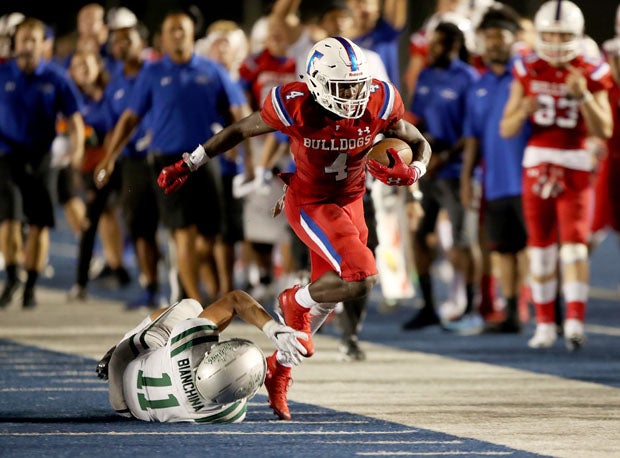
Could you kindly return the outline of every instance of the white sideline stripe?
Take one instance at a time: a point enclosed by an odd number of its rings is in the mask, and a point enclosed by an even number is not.
[[[81,377],[85,376],[90,377],[94,375],[94,372],[88,371],[37,371],[39,372],[31,371],[21,371],[16,375],[23,377],[36,377],[59,376],[66,376]]]
[[[613,289],[594,287],[590,286],[589,291],[589,297],[598,299],[620,301],[620,293],[617,289]]]
[[[356,452],[356,455],[363,456],[445,456],[461,455],[478,456],[505,456],[514,454],[514,452],[502,452],[460,451],[429,452],[395,451],[397,452],[389,451],[379,451],[375,452]]]
[[[181,436],[212,435],[226,435],[237,436],[241,435],[250,436],[260,436],[264,435],[273,436],[291,435],[299,436],[299,431],[275,431],[253,432],[231,431],[214,431],[206,430],[204,431],[179,431],[173,432],[167,431],[155,432],[135,431],[137,432],[125,431],[85,432],[53,432],[41,433],[37,432],[27,433],[12,433],[0,432],[0,437],[59,436],[140,436],[145,435],[149,436],[162,435],[168,436],[172,435]],[[360,431],[328,431],[319,430],[315,431],[304,431],[303,435],[359,435]],[[408,429],[400,431],[364,431],[363,434],[374,434],[378,435],[393,434],[407,434],[417,432],[417,430]],[[296,424],[303,422],[289,421],[286,424]],[[272,421],[282,423],[278,420]]]
[[[32,364],[28,365],[22,364],[2,364],[5,366],[10,366],[11,369],[20,371],[25,372],[36,370],[40,371],[42,368],[46,367],[57,368],[59,364],[49,363],[38,363],[36,364]],[[73,370],[73,373],[86,373],[91,374],[91,372],[81,371],[77,372]]]
[[[428,444],[461,444],[464,442],[460,440],[448,440],[444,441],[438,440],[422,440],[400,441],[358,441],[336,440],[331,441],[322,441],[322,443],[329,444],[333,444],[344,445],[348,444],[371,445],[412,445],[419,444],[417,445]]]
[[[77,389],[74,387],[69,387],[65,388],[61,387],[50,387],[46,388],[36,387],[31,388],[0,388],[0,392],[73,392]],[[87,391],[94,392],[107,392],[108,390],[107,386],[100,388],[92,388],[80,387],[81,392]]]
[[[585,327],[586,331],[590,333],[601,334],[612,336],[620,336],[620,329],[616,327],[606,326],[602,325],[586,324]]]

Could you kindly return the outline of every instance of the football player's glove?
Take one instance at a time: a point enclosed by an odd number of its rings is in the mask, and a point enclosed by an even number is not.
[[[394,166],[388,167],[373,159],[368,160],[368,169],[371,175],[383,183],[392,186],[410,186],[421,178],[426,173],[426,166],[421,161],[414,161],[410,166],[406,164],[400,156],[395,148],[388,148],[387,153],[391,155],[394,160]]]
[[[189,153],[184,153],[183,158],[171,165],[164,167],[159,174],[157,182],[160,187],[163,188],[165,194],[169,194],[179,189],[187,180],[192,172],[192,169],[189,163]]]
[[[97,364],[96,373],[99,378],[103,380],[108,380],[108,366],[113,353],[117,346],[112,346]]]
[[[308,340],[308,336],[305,332],[298,331],[286,325],[279,323],[274,320],[270,320],[263,326],[262,330],[273,342],[277,350],[281,352],[290,354],[290,359],[295,362],[295,365],[299,364],[302,360],[301,356],[306,354],[307,352],[304,346],[300,343],[298,339]]]

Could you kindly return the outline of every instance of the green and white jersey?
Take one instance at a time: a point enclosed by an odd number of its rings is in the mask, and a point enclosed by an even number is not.
[[[233,423],[240,422],[245,418],[247,403],[245,399],[229,404],[213,404],[201,397],[196,389],[194,371],[204,357],[205,353],[220,339],[216,325],[209,320],[195,317],[181,321],[175,325],[165,346],[148,350],[129,363],[123,374],[123,392],[125,401],[132,415],[137,418],[145,421],[176,422],[191,421],[201,423]]]

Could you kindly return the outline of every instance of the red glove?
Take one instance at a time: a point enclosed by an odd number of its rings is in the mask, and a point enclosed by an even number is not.
[[[390,148],[386,151],[394,158],[394,163],[393,167],[388,167],[373,159],[369,159],[367,167],[372,176],[385,184],[392,186],[409,186],[416,182],[427,171],[424,163],[418,161],[414,161],[411,166],[407,165],[400,156],[395,148]]]
[[[157,182],[160,187],[163,188],[165,194],[169,194],[179,189],[187,180],[192,172],[186,161],[185,155],[184,158],[171,165],[164,167],[159,174]]]

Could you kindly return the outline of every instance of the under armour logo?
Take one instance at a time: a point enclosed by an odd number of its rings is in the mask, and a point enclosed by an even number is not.
[[[367,125],[364,129],[358,128],[358,135],[361,136],[365,133],[368,134],[370,133],[370,130],[368,126]]]
[[[399,185],[401,181],[401,178],[396,178],[388,177],[387,184],[390,185]]]

